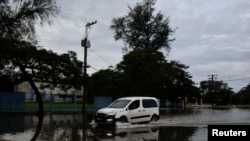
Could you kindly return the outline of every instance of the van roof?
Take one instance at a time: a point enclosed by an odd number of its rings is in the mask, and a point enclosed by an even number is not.
[[[143,96],[130,96],[126,97],[118,98],[120,99],[128,99],[132,100],[137,99],[152,99],[156,100],[156,98],[155,97]]]

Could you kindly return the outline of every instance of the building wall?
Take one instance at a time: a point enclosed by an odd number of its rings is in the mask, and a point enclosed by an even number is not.
[[[84,90],[80,89],[71,88],[65,91],[57,87],[53,88],[43,88],[44,84],[45,86],[46,84],[47,83],[35,82],[35,84],[39,90],[40,93],[42,94],[45,101],[49,101],[50,100],[50,96],[51,94],[55,96],[56,95],[66,95],[70,96],[71,95],[81,96],[83,95],[83,91]],[[29,83],[30,82],[25,82],[18,84],[15,91],[17,92],[21,92],[25,93],[25,99],[26,101],[30,101],[35,100],[35,94],[32,88]]]

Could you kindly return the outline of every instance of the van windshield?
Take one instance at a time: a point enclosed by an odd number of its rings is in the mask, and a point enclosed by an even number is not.
[[[108,106],[108,108],[122,108],[126,107],[126,105],[132,100],[119,100],[115,101]]]

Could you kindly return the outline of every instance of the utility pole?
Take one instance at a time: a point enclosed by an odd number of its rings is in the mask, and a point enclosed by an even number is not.
[[[84,69],[83,80],[84,80],[83,87],[83,98],[82,109],[83,113],[82,114],[83,118],[82,123],[83,127],[82,125],[82,140],[86,141],[86,110],[87,88],[87,48],[90,48],[90,41],[88,39],[88,35],[91,29],[91,26],[97,23],[97,21],[92,22],[88,23],[87,22],[85,29],[85,38],[81,40],[81,46],[84,47],[84,67],[83,65]]]
[[[212,107],[213,109],[214,101],[214,95],[215,97],[214,92],[214,80],[218,78],[215,77],[218,75],[215,74],[211,74],[213,75],[207,75],[209,76],[211,81],[210,86],[210,93],[212,96]]]
[[[88,40],[88,36],[91,29],[91,26],[97,23],[97,21],[93,21],[95,22],[88,22],[85,27],[85,37],[81,42],[82,47],[84,47],[84,73],[83,77],[84,81],[83,94],[83,111],[85,114],[86,110],[86,106],[85,108],[87,96],[87,79],[86,81],[87,77],[87,48],[90,48],[90,41]]]
[[[211,78],[209,78],[211,81],[211,89],[214,90],[214,80],[217,79],[217,75],[215,74],[211,74],[213,75],[207,75]]]
[[[90,48],[90,41],[88,39],[88,35],[91,29],[91,26],[97,23],[97,21],[92,21],[94,22],[88,22],[85,27],[85,38],[81,40],[81,46],[84,47],[84,72],[83,77],[84,81],[83,92],[83,107],[82,105],[83,114],[85,114],[86,110],[86,105],[85,107],[87,96],[87,48]]]

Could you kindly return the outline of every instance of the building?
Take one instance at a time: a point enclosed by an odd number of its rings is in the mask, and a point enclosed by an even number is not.
[[[56,102],[69,102],[73,101],[73,98],[75,98],[78,100],[82,99],[83,93],[82,87],[81,89],[78,89],[72,88],[65,90],[63,90],[58,87],[47,87],[45,86],[49,83],[35,82],[35,84],[37,87],[40,93],[42,94],[44,102],[45,101],[50,101],[51,99]],[[35,101],[36,97],[35,98],[35,94],[29,82],[23,82],[19,84],[18,84],[15,89],[16,92],[21,92],[25,93],[25,100],[28,101]]]

